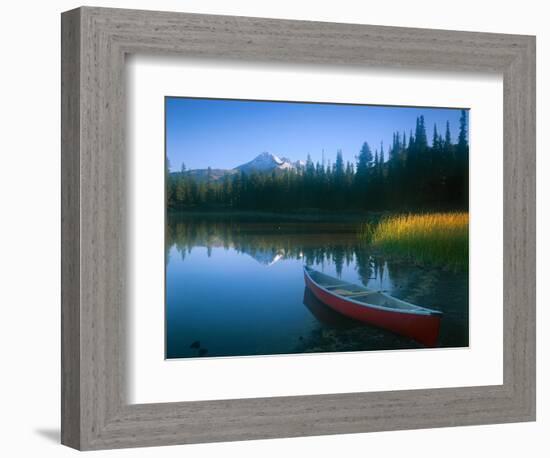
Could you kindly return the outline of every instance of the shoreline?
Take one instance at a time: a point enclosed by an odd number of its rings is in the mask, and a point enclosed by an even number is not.
[[[322,211],[311,209],[305,209],[294,212],[274,212],[254,211],[198,210],[183,210],[167,209],[166,216],[171,219],[184,219],[188,218],[230,220],[235,219],[240,221],[287,222],[362,222],[376,223],[383,217],[387,216],[414,213],[431,213],[461,211],[468,213],[468,210],[460,209],[424,209],[404,211],[392,210],[360,212],[345,211],[341,212],[327,211]]]
[[[310,211],[306,210],[298,212],[286,212],[282,213],[274,212],[240,211],[222,211],[172,210],[168,209],[167,214],[168,218],[183,219],[189,218],[206,219],[219,219],[228,220],[237,219],[240,221],[249,221],[312,222],[353,222],[374,221],[379,219],[385,213],[379,212],[357,213],[359,212],[340,212],[342,213]]]

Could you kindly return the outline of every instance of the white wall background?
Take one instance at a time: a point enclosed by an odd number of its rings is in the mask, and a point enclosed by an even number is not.
[[[60,12],[78,6],[76,2],[65,0],[43,2],[31,1],[3,3],[0,28],[1,64],[0,72],[0,211],[0,347],[3,369],[0,378],[0,453],[4,456],[75,456],[76,452],[59,445],[60,301],[60,156],[59,152],[60,98]],[[549,231],[549,215],[543,212],[544,201],[550,191],[549,181],[542,182],[550,171],[546,152],[550,145],[542,129],[550,123],[548,89],[550,62],[550,31],[543,1],[529,0],[520,2],[460,0],[450,2],[423,0],[394,0],[368,3],[348,0],[333,2],[279,0],[275,1],[233,0],[158,0],[96,1],[92,4],[103,6],[281,18],[437,28],[537,35],[538,58],[537,67],[538,91],[538,273],[538,421],[534,423],[274,440],[99,452],[97,456],[171,456],[204,457],[309,456],[325,457],[346,454],[352,455],[463,458],[470,455],[507,457],[528,456],[548,456],[548,440],[550,401],[544,386],[548,383],[549,314],[543,308],[550,298],[544,283],[549,274],[547,258],[549,243],[541,235]]]

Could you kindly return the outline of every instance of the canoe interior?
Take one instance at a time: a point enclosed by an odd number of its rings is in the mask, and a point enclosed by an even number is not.
[[[307,267],[304,267],[312,280],[320,286],[326,289],[330,292],[343,298],[368,305],[372,305],[385,308],[419,313],[434,314],[439,314],[440,312],[415,305],[378,291],[372,290],[362,286],[343,281]]]

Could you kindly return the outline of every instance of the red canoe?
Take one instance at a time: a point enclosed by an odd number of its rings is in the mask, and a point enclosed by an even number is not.
[[[336,311],[351,318],[374,325],[413,339],[426,346],[432,347],[436,345],[440,328],[441,312],[418,306],[401,300],[379,291],[370,290],[365,287],[342,281],[305,266],[304,267],[305,283],[319,300]]]

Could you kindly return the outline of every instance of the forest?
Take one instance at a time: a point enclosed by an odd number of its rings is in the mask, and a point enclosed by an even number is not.
[[[234,210],[238,211],[291,212],[315,210],[332,212],[341,211],[468,210],[468,176],[469,150],[467,117],[464,109],[461,114],[457,142],[452,142],[448,121],[444,133],[438,131],[435,124],[429,141],[423,115],[417,118],[415,128],[408,133],[395,131],[391,145],[385,151],[383,143],[374,148],[366,142],[359,146],[354,162],[344,162],[341,151],[337,151],[334,163],[314,163],[309,156],[304,166],[295,169],[277,170],[267,173],[228,173],[220,177],[213,177],[209,170],[206,179],[199,180],[186,173],[167,173],[166,189],[168,209],[178,211],[200,210],[217,211]]]

